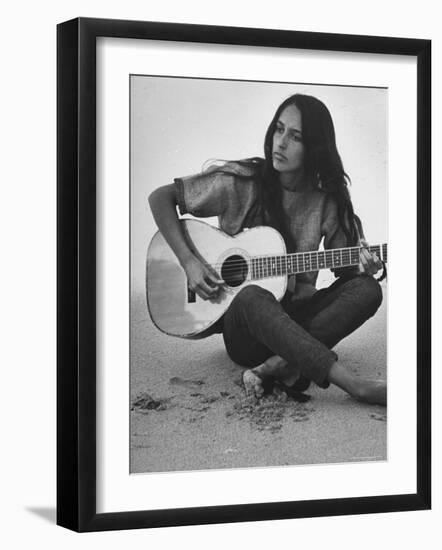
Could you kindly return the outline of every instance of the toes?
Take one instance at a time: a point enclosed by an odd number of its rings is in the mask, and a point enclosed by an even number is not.
[[[250,370],[246,370],[243,375],[243,381],[246,395],[250,397],[254,397],[259,398],[264,394],[264,389],[262,384],[262,380],[255,374]]]
[[[247,396],[251,395],[253,392],[253,379],[254,377],[250,370],[248,370],[243,373],[243,381],[245,392]]]
[[[368,381],[363,384],[360,388],[357,394],[356,398],[361,401],[366,403],[382,405],[386,406],[387,402],[387,387],[385,381]]]
[[[255,383],[254,388],[255,397],[260,398],[264,395],[264,389],[263,387],[260,379],[257,380],[259,381]]]

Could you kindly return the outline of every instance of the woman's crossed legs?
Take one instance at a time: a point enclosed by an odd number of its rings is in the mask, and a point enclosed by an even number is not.
[[[232,360],[249,369],[244,374],[245,390],[259,397],[263,394],[263,383],[270,377],[290,385],[302,375],[297,383],[298,389],[306,389],[309,379],[325,389],[332,382],[359,400],[386,405],[386,385],[384,381],[367,380],[353,375],[340,363],[331,348],[361,325],[376,312],[382,302],[382,292],[379,284],[371,276],[361,275],[348,280],[339,279],[332,285],[315,293],[312,298],[301,303],[278,302],[271,293],[255,285],[247,286],[236,296],[224,317],[224,339],[227,351]]]

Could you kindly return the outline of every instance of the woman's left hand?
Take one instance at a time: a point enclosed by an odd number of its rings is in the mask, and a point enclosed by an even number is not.
[[[376,254],[369,251],[369,246],[368,242],[361,238],[360,245],[363,247],[360,253],[360,261],[359,266],[360,272],[370,275],[375,275],[383,266],[381,261]]]

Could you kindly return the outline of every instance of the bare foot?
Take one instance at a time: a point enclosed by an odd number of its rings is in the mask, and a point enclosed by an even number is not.
[[[251,370],[246,370],[243,374],[243,380],[246,396],[250,397],[254,397],[259,399],[263,396],[264,392],[263,380],[258,376]]]
[[[360,382],[360,386],[355,393],[354,397],[360,401],[372,404],[377,404],[386,406],[387,402],[387,386],[385,380],[365,380]]]
[[[265,380],[269,377],[271,377],[281,382],[287,386],[293,386],[300,377],[300,373],[299,369],[287,363],[288,362],[281,357],[276,355],[270,357],[263,363],[253,369],[253,372]]]
[[[387,405],[387,386],[385,380],[373,380],[360,378],[354,375],[350,370],[345,367],[337,360],[331,367],[328,374],[328,381],[336,385],[348,393],[353,397],[359,401],[374,404]]]

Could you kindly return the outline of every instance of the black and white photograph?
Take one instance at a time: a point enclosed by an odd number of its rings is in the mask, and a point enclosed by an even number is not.
[[[60,338],[58,401],[58,524],[79,531],[256,521],[427,509],[430,504],[430,407],[429,289],[430,41],[225,27],[82,19],[59,25],[59,192]],[[78,277],[79,293],[71,301],[72,281]]]
[[[2,313],[2,532],[3,548],[92,549],[220,550],[237,549],[268,550],[276,545],[306,549],[375,550],[437,547],[442,519],[442,401],[437,393],[442,384],[442,303],[440,242],[442,238],[442,164],[441,149],[442,38],[435,0],[398,4],[377,0],[362,5],[350,0],[264,3],[230,0],[216,4],[200,0],[151,2],[90,0],[25,2],[6,4],[3,12],[2,161]]]
[[[329,82],[271,82],[131,74],[130,85],[130,473],[170,472],[386,461],[388,457],[387,419],[388,197],[388,89],[384,87],[344,86]]]

